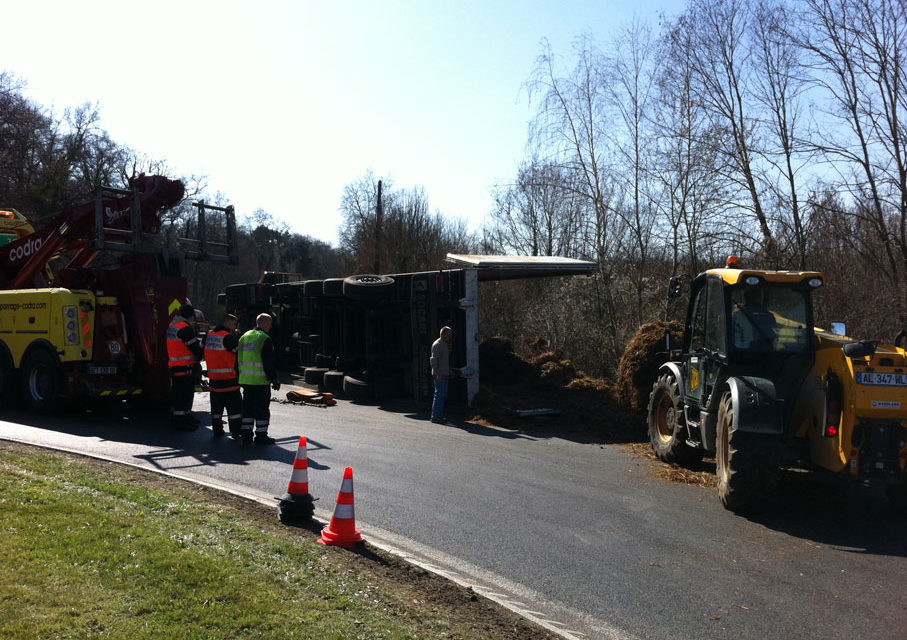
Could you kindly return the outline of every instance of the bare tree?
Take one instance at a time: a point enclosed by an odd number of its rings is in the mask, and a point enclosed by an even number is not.
[[[809,53],[809,64],[817,86],[827,98],[828,109],[817,110],[818,121],[812,137],[813,146],[837,172],[855,205],[849,212],[861,218],[858,228],[870,228],[874,231],[871,245],[877,250],[865,250],[861,253],[899,292],[897,306],[900,327],[907,328],[907,149],[902,114],[905,108],[905,72],[903,55],[907,30],[904,2],[897,0],[805,0],[797,42]]]
[[[757,167],[754,155],[754,131],[756,122],[749,103],[753,70],[747,38],[750,15],[748,3],[743,0],[691,0],[684,27],[692,32],[690,62],[695,73],[693,87],[699,102],[709,111],[714,126],[727,132],[720,139],[720,151],[725,154],[733,172],[728,176],[740,185],[748,202],[738,202],[739,206],[749,210],[758,224],[763,252],[769,256],[774,255],[773,236],[767,215],[763,207]]]
[[[519,170],[515,183],[498,189],[495,193],[495,209],[490,213],[494,227],[488,231],[496,236],[496,251],[511,252],[530,255],[560,255],[572,257],[576,255],[581,213],[575,186],[570,184],[571,174],[560,166],[541,162],[534,159],[524,164]]]
[[[622,223],[611,207],[615,191],[607,165],[607,128],[610,123],[607,80],[603,74],[604,64],[603,58],[589,36],[582,36],[575,45],[577,63],[569,74],[561,76],[553,51],[546,42],[528,85],[530,99],[536,101],[538,109],[532,123],[531,135],[535,143],[550,154],[550,161],[577,175],[577,193],[585,200],[584,209],[589,214],[581,238],[590,245],[590,253],[599,263],[599,276],[596,283],[597,318],[607,325],[607,342],[603,347],[610,353],[616,353],[623,349],[619,338],[613,286],[615,262],[622,236],[615,228]]]
[[[754,62],[758,71],[755,75],[755,97],[763,106],[767,115],[765,124],[766,140],[771,141],[761,153],[767,164],[779,174],[781,184],[776,186],[773,181],[769,180],[780,206],[778,220],[785,226],[789,221],[792,231],[793,254],[800,269],[807,268],[807,232],[800,204],[798,175],[804,163],[809,162],[810,157],[801,153],[798,142],[805,134],[800,132],[801,100],[809,85],[799,74],[801,50],[785,31],[794,18],[784,5],[763,1],[756,6],[752,22]],[[784,247],[778,247],[783,253]]]

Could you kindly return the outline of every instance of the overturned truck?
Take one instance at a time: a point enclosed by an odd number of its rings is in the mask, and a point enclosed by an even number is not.
[[[479,389],[478,328],[479,284],[483,281],[592,274],[596,263],[559,257],[520,257],[447,254],[451,268],[434,271],[378,275],[370,274],[320,280],[279,281],[287,278],[264,276],[260,282],[227,286],[221,301],[229,312],[239,315],[241,327],[250,328],[258,312],[269,312],[277,319],[272,335],[278,351],[278,367],[328,391],[341,392],[353,400],[379,400],[392,397],[408,397],[418,402],[430,401],[433,391],[429,362],[429,350],[441,327],[447,325],[453,328],[452,362],[460,374],[451,381],[449,402],[470,407]]]

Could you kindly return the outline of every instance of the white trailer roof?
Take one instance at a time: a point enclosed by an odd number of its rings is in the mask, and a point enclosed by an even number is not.
[[[447,254],[446,261],[460,268],[471,268],[476,269],[480,281],[543,277],[582,275],[590,275],[597,269],[597,263],[593,262],[557,256],[513,256],[491,255]]]

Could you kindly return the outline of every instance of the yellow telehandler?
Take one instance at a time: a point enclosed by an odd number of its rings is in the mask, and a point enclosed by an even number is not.
[[[892,503],[907,510],[907,487],[904,470],[907,459],[907,353],[899,344],[903,334],[891,345],[846,337],[841,326],[834,332],[813,327],[812,293],[824,285],[820,272],[771,271],[742,269],[732,255],[726,268],[712,269],[697,276],[692,283],[682,344],[659,369],[648,402],[648,432],[656,456],[666,462],[689,464],[700,460],[706,452],[715,454],[719,498],[726,508],[738,512],[763,506],[773,495],[784,459],[805,459],[821,468],[848,474],[860,481],[884,485]],[[679,296],[679,278],[671,278],[668,297]]]

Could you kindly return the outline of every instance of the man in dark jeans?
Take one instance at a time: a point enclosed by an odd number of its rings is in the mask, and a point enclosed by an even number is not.
[[[432,344],[431,349],[430,363],[435,389],[431,413],[431,422],[442,424],[446,422],[442,415],[448,392],[449,380],[451,373],[449,352],[452,339],[452,329],[448,326],[441,327],[439,338]]]

